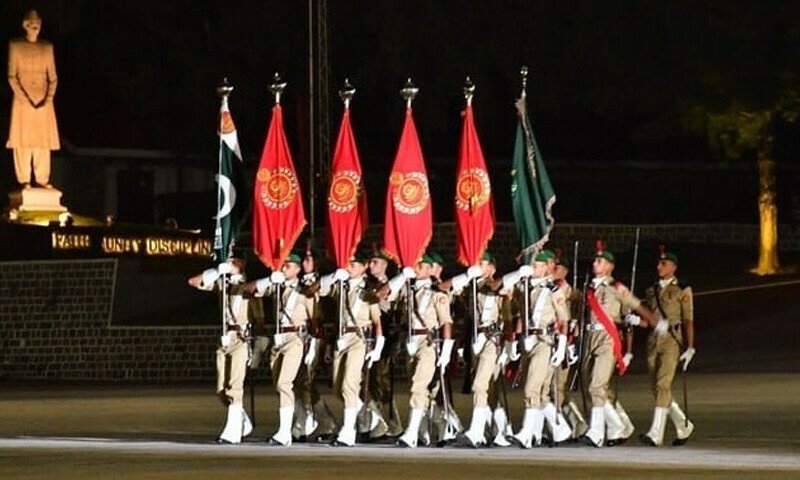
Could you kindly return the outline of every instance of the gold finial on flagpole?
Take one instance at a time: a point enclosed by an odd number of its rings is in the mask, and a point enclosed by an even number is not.
[[[401,96],[406,102],[407,108],[411,108],[411,105],[417,94],[419,89],[412,81],[409,76],[406,83],[400,92]]]
[[[528,66],[523,65],[520,70],[521,80],[522,85],[521,98],[525,98],[526,96],[527,77],[528,77],[529,70]]]
[[[475,84],[471,80],[470,76],[467,76],[463,89],[463,93],[466,100],[467,106],[471,106],[472,99],[474,95],[475,88]]]
[[[275,96],[275,103],[278,104],[280,103],[280,97],[284,90],[288,82],[283,81],[277,71],[274,75],[273,80],[269,87],[270,92]]]
[[[224,77],[221,84],[216,88],[217,93],[223,100],[227,98],[235,88],[228,82],[228,78]]]
[[[342,100],[344,104],[345,108],[349,108],[350,103],[353,98],[356,91],[355,87],[350,83],[348,78],[346,78],[343,86],[341,90],[339,90],[339,95]]]

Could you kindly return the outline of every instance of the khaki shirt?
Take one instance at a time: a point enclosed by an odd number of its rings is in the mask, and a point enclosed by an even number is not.
[[[450,311],[450,299],[447,294],[434,288],[430,279],[416,280],[412,287],[414,293],[414,297],[412,319],[412,329],[429,329],[439,328],[444,325],[453,323]],[[406,299],[407,297],[406,289],[404,289],[400,292],[397,304],[405,312]]]
[[[662,319],[665,314],[670,326],[678,325],[687,322],[693,321],[693,295],[691,287],[681,287],[677,279],[673,277],[663,289],[658,281],[654,285],[646,290],[646,305]],[[658,295],[659,302],[656,301],[656,294]],[[660,302],[661,309],[657,308]]]
[[[243,334],[249,322],[249,296],[244,289],[245,277],[242,275],[232,275],[227,286],[227,307],[223,312],[226,325],[239,325]],[[215,291],[221,294],[223,285],[223,277],[219,277],[216,281],[208,285],[201,284],[198,289],[205,291]]]
[[[570,313],[567,306],[567,300],[565,295],[565,291],[554,284],[551,279],[547,279],[538,283],[530,289],[529,301],[530,317],[531,321],[530,328],[545,328],[559,320],[565,322],[569,321],[570,317]],[[522,320],[524,321],[524,282],[519,282],[515,296]],[[540,297],[545,291],[549,292],[548,297],[543,303],[541,317],[538,325],[533,325],[533,318],[537,303]]]
[[[639,307],[641,300],[634,295],[627,287],[608,276],[603,279],[595,288],[595,296],[605,312],[612,320],[615,324],[620,324],[623,310],[633,310]],[[589,307],[591,323],[600,323],[595,314]]]
[[[362,275],[361,277],[349,279],[343,283],[346,293],[346,304],[343,309],[344,321],[346,326],[356,326],[362,328],[368,328],[372,327],[373,323],[379,323],[381,313],[379,304],[376,297],[367,284],[366,277]],[[327,295],[334,298],[339,298],[339,282],[336,282],[331,288]]]
[[[283,326],[296,326],[301,327],[309,324],[314,314],[316,301],[314,297],[308,297],[302,292],[303,286],[297,279],[292,279],[281,284],[281,300],[280,304],[283,311],[279,313],[279,320]],[[277,285],[271,285],[268,291],[271,295],[275,295],[277,289]],[[290,300],[294,304],[290,305]]]

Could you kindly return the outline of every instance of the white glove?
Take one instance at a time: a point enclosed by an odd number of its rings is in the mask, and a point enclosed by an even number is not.
[[[337,281],[343,281],[348,280],[350,276],[348,272],[345,269],[339,268],[335,271],[334,275],[334,279]]]
[[[508,361],[508,354],[505,348],[504,348],[498,356],[496,362],[497,366],[501,369],[505,366]]]
[[[219,264],[217,268],[217,272],[221,275],[227,274],[231,273],[232,269],[232,265],[228,262],[223,262]]]
[[[476,265],[475,265],[468,267],[466,274],[468,279],[470,280],[475,279],[481,277],[483,273],[481,267]]]
[[[401,273],[405,279],[414,279],[416,278],[416,274],[415,270],[411,267],[404,267],[401,272]]]
[[[284,334],[277,334],[277,333],[273,335],[273,338],[274,348],[280,348],[281,344],[282,346],[284,342]]]
[[[538,339],[536,335],[530,335],[524,338],[524,348],[526,352],[528,352],[532,351],[535,346],[538,342]]]
[[[451,359],[452,351],[454,344],[454,339],[444,339],[442,343],[441,350],[439,357],[437,361],[437,365],[444,371],[449,364]]]
[[[365,359],[368,363],[367,369],[371,368],[374,363],[380,360],[381,355],[385,342],[385,337],[381,335],[376,337],[375,342],[374,348],[366,355]]]
[[[657,335],[661,335],[667,332],[669,328],[669,322],[664,319],[660,319],[654,328],[654,330]]]
[[[215,269],[208,269],[203,272],[201,278],[201,282],[203,286],[210,287],[216,280],[219,276],[219,272]]]
[[[409,357],[413,357],[418,349],[418,343],[419,336],[413,336],[407,341],[406,345],[406,349]]]
[[[456,294],[460,294],[469,281],[470,280],[467,274],[459,274],[451,279],[451,285],[453,290]]]
[[[256,290],[256,296],[263,296],[267,289],[272,285],[272,281],[269,277],[265,277],[260,279],[255,282]]]
[[[337,340],[336,344],[337,348],[337,351],[341,352],[342,351],[347,347],[350,341],[350,336],[353,334],[345,334],[340,336]]]
[[[304,358],[304,364],[309,367],[313,362],[316,357],[316,353],[319,343],[319,339],[312,337],[309,341],[308,350]]]
[[[516,341],[507,341],[504,348],[510,361],[518,361],[521,356],[518,350],[518,346]]]
[[[232,342],[233,339],[235,335],[235,332],[228,332],[227,334],[223,335],[220,337],[221,345],[223,348],[227,348]]]
[[[389,280],[388,284],[390,292],[399,292],[402,287],[405,283],[406,279],[402,272]]]
[[[628,352],[630,353],[625,353],[622,360],[626,368],[629,367],[631,361],[633,357],[632,353]]]
[[[284,273],[280,271],[273,271],[270,276],[270,281],[275,284],[282,284],[285,280],[286,278]]]
[[[556,337],[556,346],[555,350],[551,356],[551,366],[558,366],[564,361],[566,350],[566,336],[562,334],[558,334]]]
[[[328,295],[334,282],[335,282],[334,274],[328,274],[320,278],[320,288],[319,292],[320,296],[324,296]]]
[[[623,323],[626,325],[635,326],[639,326],[641,323],[641,317],[638,315],[631,313],[624,317]]]
[[[479,355],[483,349],[487,341],[487,336],[483,334],[479,334],[475,339],[472,344],[472,351],[475,356]]]
[[[567,346],[567,362],[569,366],[574,365],[579,359],[576,349],[576,346],[573,344],[571,344]]]
[[[520,278],[524,278],[529,277],[533,275],[533,268],[529,265],[522,265],[518,270],[518,272],[520,276]]]
[[[682,371],[684,372],[687,371],[688,366],[694,356],[696,352],[695,348],[689,346],[679,358],[679,361],[683,361]]]

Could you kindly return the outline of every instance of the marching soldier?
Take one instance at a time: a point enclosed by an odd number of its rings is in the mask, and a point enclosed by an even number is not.
[[[500,316],[503,300],[494,287],[495,257],[486,251],[483,255],[480,265],[468,268],[467,273],[452,279],[453,290],[457,294],[461,293],[469,281],[474,279],[477,283],[477,298],[473,298],[475,319],[477,326],[477,337],[472,339],[472,351],[475,359],[474,376],[472,385],[473,399],[473,409],[470,427],[463,433],[462,437],[468,445],[474,448],[486,444],[485,431],[487,426],[495,422],[497,432],[491,444],[498,446],[509,446],[505,438],[507,425],[507,414],[498,400],[500,394],[496,389],[493,394],[494,408],[489,405],[490,385],[496,381],[503,381],[503,377],[499,374],[504,362],[500,359],[503,346],[503,337],[504,325]],[[498,389],[502,386],[494,385]]]
[[[217,268],[208,269],[188,280],[189,285],[203,291],[222,291],[224,285],[227,296],[223,313],[225,333],[221,337],[221,343],[216,352],[217,379],[216,392],[228,410],[225,427],[217,439],[217,443],[237,444],[252,432],[252,424],[243,407],[244,383],[248,358],[248,314],[250,302],[244,288],[245,279],[244,274],[245,262],[241,259],[232,257],[226,262],[219,264]]]
[[[694,355],[693,296],[691,287],[682,285],[675,276],[678,265],[678,258],[674,253],[665,251],[663,244],[657,266],[658,279],[655,284],[646,290],[646,303],[656,314],[656,324],[645,323],[643,319],[632,315],[626,319],[629,324],[654,327],[648,338],[648,353],[647,360],[655,401],[652,424],[649,431],[639,436],[643,442],[652,446],[662,446],[666,421],[668,414],[676,430],[676,438],[672,444],[677,446],[685,444],[694,429],[694,424],[688,420],[678,404],[673,398],[671,389],[676,370],[680,362],[684,362],[681,369],[685,372]]]
[[[394,322],[395,314],[393,303],[384,298],[380,298],[380,291],[389,281],[387,270],[389,266],[389,259],[374,243],[368,265],[368,277],[371,290],[379,297],[379,303],[382,327],[386,341],[381,358],[373,366],[373,372],[369,379],[370,404],[369,408],[377,420],[377,425],[369,433],[370,439],[376,439],[384,436],[395,437],[399,436],[403,430],[398,409],[394,399],[393,371],[394,363],[399,346],[398,329]],[[388,412],[388,419],[381,414],[384,407]]]
[[[605,249],[602,242],[598,240],[596,254],[592,265],[594,277],[585,295],[589,309],[589,319],[584,334],[586,343],[582,368],[584,372],[590,372],[588,390],[592,404],[589,429],[583,438],[587,444],[598,447],[605,445],[613,446],[624,442],[630,434],[616,408],[610,401],[609,386],[616,367],[620,374],[624,373],[633,355],[629,350],[622,356],[623,346],[617,326],[623,323],[621,318],[623,309],[636,312],[649,324],[653,319],[653,314],[628,288],[611,276],[615,266],[615,257],[612,252]]]
[[[549,383],[555,369],[563,362],[566,351],[566,337],[563,333],[569,318],[565,294],[555,283],[550,273],[553,257],[549,252],[543,251],[535,255],[532,267],[526,265],[503,277],[503,291],[510,291],[515,287],[515,301],[523,319],[515,327],[516,339],[522,343],[522,353],[515,342],[508,342],[508,356],[513,360],[522,355],[527,372],[524,389],[525,410],[521,428],[516,434],[508,436],[508,440],[522,448],[528,448],[540,444],[545,420],[552,415],[553,441],[561,442],[569,437],[570,431],[561,415],[557,421],[555,407],[548,399]]]
[[[366,274],[368,255],[358,251],[351,259],[346,270],[340,268],[334,273],[320,278],[320,295],[341,298],[343,304],[339,305],[341,316],[339,323],[333,369],[334,388],[344,401],[344,409],[342,426],[332,446],[354,446],[356,439],[356,422],[363,405],[360,395],[362,379],[362,367],[366,364],[368,369],[380,358],[385,341],[382,331],[379,305],[375,294],[368,289]],[[375,345],[369,350],[369,345]]]
[[[411,379],[409,420],[405,431],[396,442],[398,446],[413,448],[417,446],[421,423],[429,405],[431,392],[429,386],[438,369],[444,370],[449,363],[453,347],[451,318],[449,300],[446,294],[433,288],[431,276],[433,261],[428,255],[424,255],[414,268],[406,267],[388,283],[389,299],[396,300],[399,308],[408,315],[410,309],[410,318],[406,318],[409,332],[406,347],[410,362],[415,369]],[[410,299],[404,282],[410,279],[414,279]]]
[[[306,329],[311,326],[314,313],[314,299],[303,294],[299,278],[302,260],[298,253],[290,253],[280,271],[275,271],[268,277],[250,283],[246,289],[254,291],[255,296],[260,297],[269,294],[275,297],[276,313],[276,332],[273,337],[273,345],[270,362],[272,376],[279,398],[279,429],[267,442],[274,446],[289,446],[292,442],[292,425],[295,407],[294,383],[304,357]]]

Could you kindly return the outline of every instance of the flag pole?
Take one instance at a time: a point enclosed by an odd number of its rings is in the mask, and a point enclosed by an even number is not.
[[[219,179],[222,167],[222,150],[223,144],[221,118],[223,109],[227,106],[229,97],[234,88],[228,81],[227,77],[224,77],[222,82],[216,89],[221,102],[220,111],[220,116],[218,126],[219,145],[218,152],[217,179],[217,210],[215,228],[215,247],[219,246],[218,262],[227,260],[228,252],[225,252],[226,245],[222,245],[221,219],[219,213],[221,209],[222,194]],[[223,274],[221,290],[222,298],[222,311],[221,320],[222,336],[226,335],[226,320],[225,316],[228,311],[228,299],[227,292],[228,274]]]
[[[408,77],[404,87],[400,90],[400,94],[406,103],[406,114],[407,116],[412,108],[412,104],[419,91],[419,89],[412,81],[411,77]],[[407,300],[406,304],[407,312],[406,318],[407,318],[408,337],[410,340],[413,336],[413,297],[410,279],[406,279],[406,296]],[[400,259],[402,263],[406,263],[409,259]],[[411,265],[402,265],[406,267]]]
[[[337,338],[341,338],[344,334],[345,325],[344,324],[344,302],[350,300],[345,297],[344,290],[344,280],[339,280],[339,295],[338,310],[339,330]],[[354,86],[353,86],[346,77],[342,90],[339,91],[339,95],[344,105],[345,111],[349,111],[350,104],[355,94],[356,90]],[[344,267],[344,265],[339,265],[339,267]]]
[[[274,96],[275,106],[280,107],[280,98],[288,82],[282,81],[282,80],[278,72],[275,72],[272,83],[270,83],[268,88],[273,95]],[[283,308],[282,307],[282,298],[281,285],[277,283],[275,297],[276,321],[276,333],[281,334],[281,324]],[[278,260],[280,257],[284,239],[278,237],[277,253],[278,251]],[[281,215],[279,212],[278,217],[278,226],[277,231],[282,233],[281,220]],[[279,205],[278,212],[282,211],[282,205]],[[274,263],[275,258],[272,259]]]

